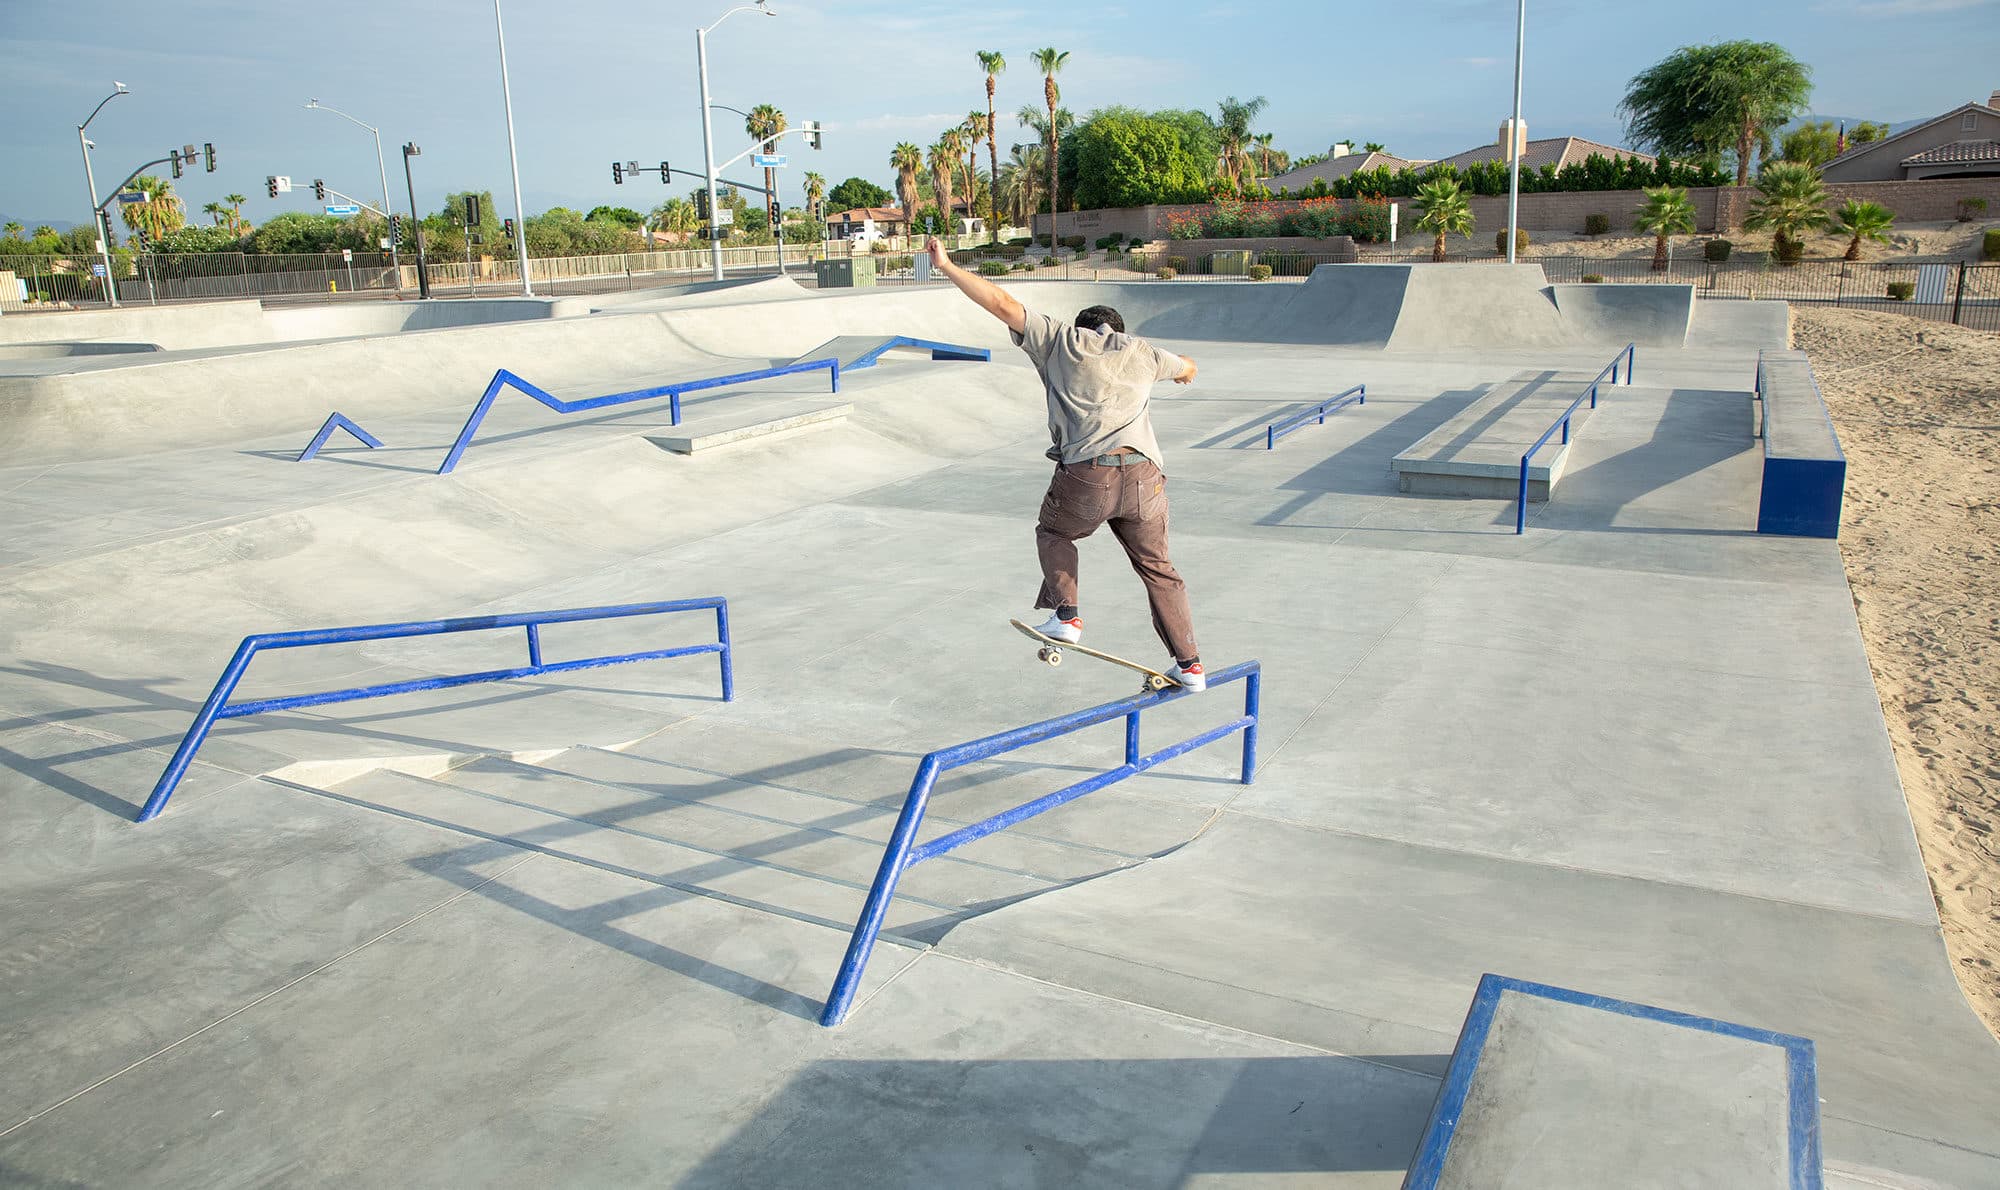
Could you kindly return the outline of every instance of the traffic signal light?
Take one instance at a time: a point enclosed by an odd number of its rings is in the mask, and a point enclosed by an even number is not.
[[[183,176],[183,160],[178,150],[170,150],[169,155],[172,177],[177,179]]]
[[[515,222],[512,218],[503,219],[503,227],[506,237],[510,242],[514,239],[515,233]]]
[[[481,202],[479,196],[467,193],[464,197],[465,222],[469,226],[476,226],[481,224]]]
[[[822,131],[818,122],[813,122],[804,126],[805,138],[812,149],[817,150],[821,149],[822,145],[821,135]]]
[[[211,143],[204,143],[204,151],[206,172],[215,172],[217,168],[217,158],[215,146]]]
[[[614,184],[623,184],[623,163],[617,162],[613,162],[611,168]]]
[[[389,218],[390,239],[392,243],[401,243],[401,219],[399,215],[391,214]]]
[[[774,232],[778,230],[782,223],[781,207],[778,198],[772,197],[768,200],[767,211],[770,227]]]
[[[327,192],[325,183],[320,179],[314,179],[313,186],[315,200],[323,203],[326,198]]]
[[[278,183],[276,176],[267,176],[267,192],[270,198],[276,198],[279,192]]]
[[[670,176],[671,172],[669,162],[664,159],[660,164],[659,168],[661,180],[663,184],[670,184]]]
[[[710,194],[705,187],[695,192],[695,201],[698,217],[705,221],[711,218]]]

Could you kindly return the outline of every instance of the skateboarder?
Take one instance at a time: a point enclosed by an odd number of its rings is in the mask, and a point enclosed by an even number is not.
[[[1126,333],[1121,315],[1109,306],[1093,306],[1078,313],[1071,327],[1026,308],[1008,292],[953,263],[934,237],[925,245],[932,264],[975,303],[1002,321],[1033,361],[1044,383],[1052,445],[1046,455],[1058,464],[1039,513],[1036,540],[1044,578],[1035,607],[1054,612],[1038,629],[1045,637],[1074,643],[1081,638],[1077,542],[1107,523],[1146,588],[1155,629],[1174,662],[1166,674],[1191,690],[1206,688],[1185,588],[1168,555],[1168,503],[1160,450],[1149,419],[1150,387],[1160,379],[1188,385],[1198,373],[1194,362]]]

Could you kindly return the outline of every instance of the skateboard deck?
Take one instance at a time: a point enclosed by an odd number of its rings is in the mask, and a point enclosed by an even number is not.
[[[1145,676],[1144,690],[1159,691],[1180,687],[1180,684],[1163,672],[1117,656],[1081,645],[1049,637],[1017,619],[1010,619],[1010,624],[1025,635],[1041,643],[1042,647],[1037,652],[1038,659],[1051,667],[1060,665],[1064,651],[1073,651],[1133,670]]]

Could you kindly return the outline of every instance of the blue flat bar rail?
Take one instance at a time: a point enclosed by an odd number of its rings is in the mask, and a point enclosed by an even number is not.
[[[199,748],[218,720],[299,708],[649,660],[712,653],[719,654],[722,701],[733,701],[732,649],[726,599],[718,596],[670,601],[260,634],[244,637],[137,816],[137,822],[150,821],[161,813]],[[415,679],[369,686],[232,703],[228,701],[255,656],[261,651],[510,628],[525,628],[529,664],[523,667]],[[696,645],[545,663],[539,633],[545,625],[659,615],[714,610],[717,640]]]
[[[1145,693],[929,753],[921,760],[819,1022],[834,1027],[847,1017],[901,876],[910,868],[1235,733],[1243,733],[1240,781],[1249,785],[1254,777],[1261,694],[1261,664],[1253,659],[1209,674],[1209,690],[1241,680],[1246,690],[1242,716],[1148,755],[1140,754],[1140,717],[1147,709],[1191,695],[1185,690]],[[948,771],[1119,718],[1126,719],[1124,764],[918,845],[916,841],[935,782]]]
[[[1519,465],[1516,535],[1525,534],[1530,460],[1559,428],[1563,445],[1570,441],[1570,418],[1586,398],[1593,409],[1597,407],[1599,386],[1607,381],[1614,385],[1620,383],[1620,363],[1624,364],[1624,385],[1632,384],[1632,373],[1636,363],[1636,343],[1628,343],[1598,374],[1578,396],[1521,457]],[[1553,497],[1553,483],[1549,496]]]
[[[823,369],[830,371],[831,392],[839,393],[841,365],[837,359],[825,358],[720,376],[681,381],[621,393],[571,400],[560,399],[505,369],[497,370],[436,473],[442,475],[452,471],[465,453],[501,390],[511,386],[560,414],[570,414],[668,396],[670,400],[670,421],[674,426],[681,423],[680,397],[684,393],[740,384]]]
[[[1366,396],[1365,384],[1357,384],[1336,395],[1267,426],[1267,450],[1274,449],[1277,439],[1294,431],[1316,417],[1317,424],[1324,424],[1327,414],[1351,404],[1365,404]]]

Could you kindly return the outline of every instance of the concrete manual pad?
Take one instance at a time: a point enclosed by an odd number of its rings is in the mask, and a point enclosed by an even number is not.
[[[1591,382],[1590,372],[1542,370],[1520,372],[1481,396],[1446,422],[1394,456],[1391,464],[1401,491],[1421,494],[1504,497],[1517,494],[1520,458]],[[1540,449],[1528,465],[1528,499],[1546,501],[1561,477],[1570,447],[1558,434]],[[1595,411],[1586,401],[1570,416],[1570,439],[1574,439]]]
[[[673,453],[690,454],[725,447],[744,444],[775,436],[825,428],[846,418],[853,410],[853,405],[844,403],[751,420],[738,417],[719,425],[704,424],[700,433],[650,436],[650,440]]]
[[[1595,1190],[1610,1186],[1816,1190],[1820,1185],[1818,1116],[1810,1041],[1489,974],[1483,977],[1425,1136],[1403,1190]]]

